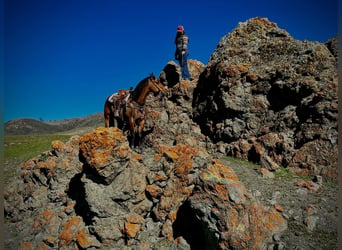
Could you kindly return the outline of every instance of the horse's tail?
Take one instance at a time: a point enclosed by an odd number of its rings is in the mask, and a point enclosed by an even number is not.
[[[111,104],[108,100],[108,98],[107,98],[104,105],[104,114],[103,112],[105,123],[105,127],[109,127],[113,124],[111,124],[112,116],[112,111],[110,106]]]

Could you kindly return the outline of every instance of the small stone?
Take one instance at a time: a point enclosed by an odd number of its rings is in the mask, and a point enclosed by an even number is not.
[[[282,212],[284,211],[284,208],[281,206],[277,204],[274,204],[274,207],[277,211]]]
[[[279,169],[279,165],[272,160],[272,158],[267,155],[262,155],[261,160],[260,158],[260,162],[261,166],[269,170],[273,171]]]
[[[284,242],[280,242],[276,245],[276,249],[279,250],[284,250],[286,246]]]
[[[302,187],[306,188],[308,191],[315,192],[319,190],[321,186],[318,184],[312,181],[303,182],[301,181],[302,182],[297,182],[296,185]]]
[[[301,196],[307,195],[308,191],[306,189],[300,188],[295,191],[298,195],[303,195]]]
[[[275,177],[274,173],[270,172],[268,169],[264,168],[261,168],[256,171],[261,174],[263,178],[267,179],[271,179],[275,178]]]
[[[254,190],[253,192],[252,190],[252,195],[255,197],[260,197],[262,195],[260,191],[258,190]]]
[[[322,176],[317,175],[313,177],[313,182],[318,183],[316,184],[322,185],[323,181],[323,180]]]
[[[319,218],[318,216],[308,216],[305,220],[304,222],[307,227],[309,231],[313,231]]]
[[[226,148],[224,143],[218,143],[217,148],[218,152],[223,153],[221,154],[226,154]]]
[[[280,238],[279,234],[274,234],[273,236],[273,240],[277,242],[281,241],[280,240]]]
[[[281,196],[282,195],[280,191],[275,191],[272,196],[273,201],[274,200],[278,200]]]

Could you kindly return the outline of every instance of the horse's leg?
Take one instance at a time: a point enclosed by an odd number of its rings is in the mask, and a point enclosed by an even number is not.
[[[135,131],[134,126],[135,128],[134,124],[135,126],[134,122],[134,118],[132,114],[131,115],[129,118],[129,128],[131,140],[130,141],[130,146],[133,147],[135,146]]]
[[[110,107],[110,116],[109,123],[109,127],[115,127],[115,115],[114,117],[115,108],[113,104],[111,104]]]
[[[108,128],[109,126],[109,117],[107,116],[105,116],[105,127]]]
[[[112,118],[111,123],[112,127],[118,127],[118,120],[117,122],[118,117],[115,116],[115,109],[113,106],[111,114],[112,117],[110,118]]]
[[[143,119],[141,119],[138,125],[137,131],[138,139],[138,145],[140,148],[142,141],[142,136],[145,120]]]

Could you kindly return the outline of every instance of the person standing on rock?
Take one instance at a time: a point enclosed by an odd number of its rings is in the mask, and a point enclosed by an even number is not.
[[[187,59],[189,54],[187,44],[188,46],[189,39],[187,35],[184,30],[184,26],[179,25],[177,28],[176,36],[175,40],[176,48],[175,54],[175,58],[179,63],[181,68],[182,78],[184,80],[190,80],[190,74],[188,68]]]

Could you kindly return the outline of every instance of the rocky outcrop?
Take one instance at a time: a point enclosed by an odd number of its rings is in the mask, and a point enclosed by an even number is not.
[[[60,141],[52,142],[51,150],[25,163],[22,167],[20,177],[7,188],[4,195],[5,215],[7,222],[7,233],[11,235],[6,243],[9,248],[36,249],[92,249],[96,248],[123,249],[195,249],[198,245],[197,239],[204,234],[210,236],[204,243],[207,247],[218,249],[245,249],[246,245],[263,248],[277,244],[272,237],[286,229],[287,223],[280,212],[273,207],[265,207],[248,192],[230,167],[213,158],[206,149],[211,144],[189,116],[191,109],[192,93],[197,84],[196,80],[177,83],[170,89],[169,96],[163,99],[149,96],[147,102],[147,117],[143,145],[139,154],[130,148],[127,139],[118,128],[99,128],[80,137],[75,136],[65,144]],[[200,70],[201,63],[194,61],[193,69]],[[179,73],[179,67],[171,62],[167,65],[174,65]],[[263,220],[259,220],[256,216],[262,216]]]
[[[246,245],[262,249],[272,242],[272,235],[286,229],[287,222],[275,208],[266,208],[248,193],[231,168],[212,158],[204,148],[180,143],[173,146],[162,144],[155,144],[141,156],[130,149],[126,138],[118,128],[99,128],[81,137],[74,137],[65,144],[60,141],[53,141],[51,150],[23,164],[19,179],[6,190],[4,200],[6,219],[15,226],[22,249],[76,249],[103,248],[120,249],[127,245],[132,249],[159,249],[163,246],[169,249],[189,249],[197,246],[199,242],[195,240],[204,234],[210,238],[202,238],[208,249],[245,249]]]
[[[51,150],[28,161],[21,166],[20,175],[5,189],[4,196],[6,247],[10,249],[235,249],[282,249],[286,246],[302,246],[296,243],[301,236],[290,232],[295,227],[307,227],[310,231],[307,238],[319,234],[315,230],[324,226],[318,209],[299,216],[303,211],[292,205],[298,196],[304,200],[306,188],[312,192],[323,189],[322,185],[315,182],[302,182],[292,189],[296,193],[287,209],[277,203],[280,192],[273,194],[271,202],[267,203],[255,186],[249,191],[230,165],[216,158],[215,151],[261,163],[262,167],[257,172],[263,176],[257,183],[267,182],[282,164],[296,172],[309,175],[318,174],[333,178],[336,176],[337,124],[337,79],[335,73],[336,59],[325,44],[296,41],[288,33],[266,19],[256,18],[247,21],[222,39],[207,65],[195,60],[189,60],[189,67],[193,80],[179,82],[180,71],[177,63],[169,62],[160,74],[160,79],[170,89],[167,96],[149,96],[146,103],[146,119],[142,147],[136,150],[130,149],[126,136],[117,128],[98,128],[81,136],[73,136],[68,142],[52,141]],[[320,204],[334,204],[330,199],[321,198]],[[334,222],[333,207],[330,217],[329,222]],[[241,169],[236,162],[234,168]],[[332,225],[331,232],[337,232]]]
[[[338,110],[337,88],[338,84],[336,67],[337,63],[336,39],[331,40],[327,45],[316,42],[294,40],[287,32],[265,18],[254,18],[239,24],[238,27],[221,39],[199,79],[193,98],[193,109],[194,120],[200,125],[202,132],[216,142],[225,142],[224,152],[230,155],[260,163],[271,169],[278,165],[285,166],[297,173],[310,176],[321,175],[329,178],[336,179],[337,173],[337,142],[338,130],[337,126]]]

